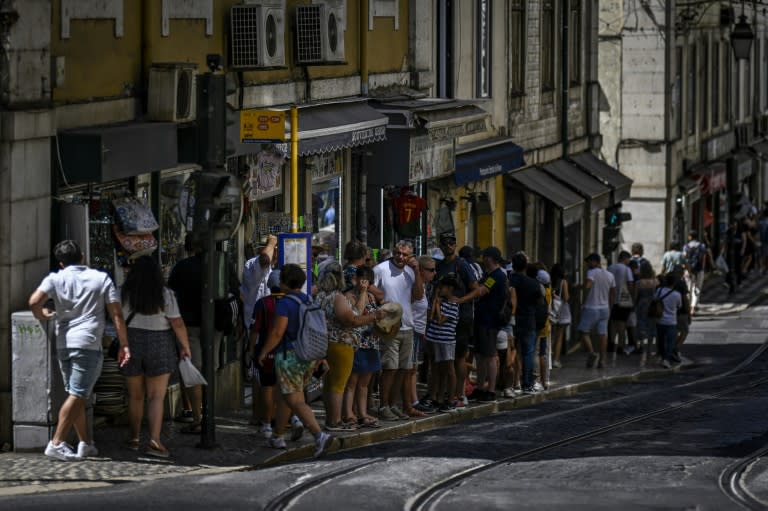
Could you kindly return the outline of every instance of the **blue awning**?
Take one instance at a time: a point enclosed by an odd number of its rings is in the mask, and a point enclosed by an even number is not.
[[[467,183],[484,179],[522,167],[525,163],[522,147],[511,142],[505,142],[489,147],[470,151],[456,156],[456,166],[454,178],[457,185],[463,185]]]

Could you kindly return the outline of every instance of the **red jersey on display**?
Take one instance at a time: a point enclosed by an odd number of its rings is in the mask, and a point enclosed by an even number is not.
[[[426,201],[422,198],[416,195],[403,195],[394,200],[394,205],[397,213],[398,225],[398,230],[399,234],[413,237],[418,235],[420,215],[426,206]]]

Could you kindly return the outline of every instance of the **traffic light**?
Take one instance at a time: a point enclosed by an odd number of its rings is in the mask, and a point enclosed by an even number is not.
[[[243,200],[241,186],[236,176],[222,171],[216,171],[210,172],[200,171],[193,174],[191,178],[192,182],[188,195],[187,204],[187,228],[197,241],[203,242],[209,232],[215,241],[223,241],[229,239],[240,224],[243,208]]]
[[[229,107],[226,97],[236,91],[236,85],[232,79],[222,74],[206,73],[198,76],[199,83],[198,92],[198,162],[205,167],[219,167],[224,165],[227,157],[234,153],[239,142],[238,138],[229,137],[228,133],[239,132],[239,126],[235,129],[229,129],[229,127],[239,123],[240,111]]]
[[[620,226],[612,225],[605,225],[603,229],[602,253],[607,257],[615,252],[618,248],[620,244],[620,239],[619,239],[621,230]]]
[[[621,203],[620,203],[605,209],[605,224],[608,226],[620,226],[623,222],[630,221],[632,217],[631,213],[627,212],[621,212]]]

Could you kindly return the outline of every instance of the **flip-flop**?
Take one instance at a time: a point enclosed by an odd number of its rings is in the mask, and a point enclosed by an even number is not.
[[[358,420],[358,425],[361,427],[375,428],[379,428],[380,426],[379,422],[377,419],[369,417],[365,417]]]
[[[167,448],[160,446],[157,442],[150,440],[146,452],[147,456],[148,455],[160,458],[170,458],[170,453]]]
[[[138,451],[140,447],[140,439],[136,438],[132,438],[134,439],[128,439],[123,443],[124,447],[130,450],[134,451]]]
[[[197,435],[201,434],[202,428],[201,423],[193,423],[180,429],[181,434],[197,434]]]

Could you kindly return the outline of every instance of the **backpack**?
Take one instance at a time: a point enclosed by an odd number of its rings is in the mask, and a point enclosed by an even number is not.
[[[501,308],[498,312],[498,320],[504,327],[510,323],[512,316],[512,305],[510,299],[510,295],[509,288],[506,288],[506,295],[503,304]]]
[[[686,251],[687,259],[687,263],[692,272],[697,273],[702,271],[705,252],[704,243],[699,242],[694,246],[689,243]]]
[[[214,326],[215,330],[224,334],[229,335],[235,332],[240,321],[241,303],[238,297],[230,292],[226,298],[214,300]]]
[[[664,307],[663,300],[675,290],[673,288],[666,293],[662,296],[659,296],[659,292],[657,290],[654,296],[649,305],[647,315],[650,318],[655,318],[657,319],[663,316]]]
[[[326,355],[328,344],[328,332],[325,312],[322,307],[310,298],[305,302],[295,295],[289,294],[285,296],[299,304],[299,321],[297,337],[294,341],[294,350],[298,358],[304,361],[313,361],[323,359]]]

